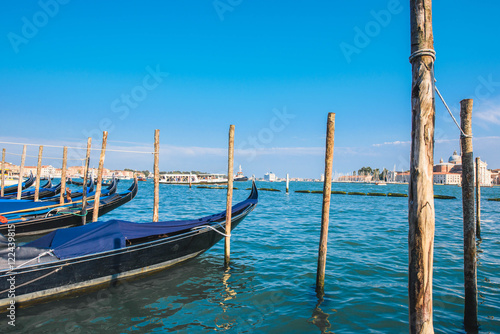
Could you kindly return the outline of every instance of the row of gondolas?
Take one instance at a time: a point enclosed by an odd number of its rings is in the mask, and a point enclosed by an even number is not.
[[[192,220],[145,222],[114,220],[92,222],[96,190],[92,179],[83,188],[66,192],[61,203],[60,196],[61,184],[53,185],[50,179],[39,189],[39,201],[34,201],[35,191],[32,187],[34,180],[31,175],[22,185],[21,200],[16,199],[18,186],[5,187],[3,196],[0,200],[0,312],[15,312],[16,308],[33,304],[68,295],[81,294],[85,289],[110,286],[117,280],[155,272],[192,258],[206,251],[225,235],[226,211]],[[113,179],[102,188],[98,204],[100,216],[132,200],[138,192],[137,179],[125,192],[117,192],[117,180]],[[253,182],[251,192],[247,199],[233,206],[231,218],[233,228],[254,209],[258,201],[257,189]],[[69,184],[76,184],[68,179]]]

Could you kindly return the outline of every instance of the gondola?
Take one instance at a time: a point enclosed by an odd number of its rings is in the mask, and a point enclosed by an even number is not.
[[[116,178],[113,177],[112,179],[108,180],[103,180],[101,184],[101,185],[106,186],[110,185],[113,181],[114,180],[116,181],[114,182],[119,182],[120,180]],[[76,181],[70,178],[69,178],[67,182],[67,183],[79,186],[83,186],[83,181]],[[97,182],[97,180],[93,180],[94,184],[98,183]]]
[[[10,200],[0,199],[0,215],[4,214],[8,212],[14,212],[28,210],[33,210],[39,208],[50,206],[55,207],[59,206],[60,200],[59,194],[58,196],[48,197],[44,198],[37,202],[30,200],[16,200],[8,199]],[[69,203],[78,201],[82,199],[82,191],[72,192],[70,196],[71,198],[71,202],[64,195],[65,203],[60,206],[65,206],[69,204]],[[114,194],[116,191],[116,182],[101,191],[101,198]],[[88,183],[92,185],[87,188],[87,199],[90,200],[95,196],[94,185],[90,183]]]
[[[39,188],[39,199],[41,199],[54,196],[60,193],[61,187],[61,183],[55,186],[52,186],[52,183],[50,179],[49,180],[43,187]],[[24,190],[21,194],[20,199],[23,200],[33,200],[35,197],[35,189],[27,189],[29,190]],[[0,197],[0,199],[17,199],[17,194],[9,194],[9,195],[2,197]]]
[[[110,184],[106,188],[101,190],[101,195],[99,196],[103,197],[111,195],[115,193],[117,188],[117,180],[113,179]],[[92,179],[88,181],[88,185],[86,193],[87,199],[92,199],[95,195],[95,181],[94,183]],[[81,199],[83,195],[83,191],[74,191],[76,192],[71,192],[70,197],[73,201],[77,201]],[[42,200],[44,201],[51,201],[58,200],[58,198],[53,197],[51,198],[46,198]]]
[[[32,210],[21,214],[3,214],[3,217],[7,219],[7,223],[0,223],[0,233],[4,234],[8,233],[9,226],[13,226],[17,237],[47,233],[59,228],[70,227],[80,225],[82,221],[82,201],[63,205],[48,206],[47,208],[36,211]],[[99,217],[130,201],[136,196],[138,189],[137,181],[134,181],[131,187],[126,191],[122,193],[116,193],[100,199],[99,210]],[[86,209],[86,221],[92,221],[93,213],[94,200],[89,200]]]
[[[35,179],[32,173],[30,173],[30,175],[27,180],[22,183],[22,190],[23,190],[30,187],[35,181]],[[4,187],[4,194],[17,193],[18,187],[17,183],[16,185],[12,185],[10,186]]]
[[[138,223],[115,220],[104,221],[67,229],[61,229],[15,249],[17,267],[11,268],[8,263],[8,248],[5,244],[0,252],[0,307],[5,312],[8,305],[15,301],[16,308],[69,294],[79,294],[84,290],[108,286],[118,280],[147,274],[167,268],[192,258],[206,251],[223,237],[226,211],[217,214],[194,220],[148,223]],[[258,193],[254,183],[250,196],[245,200],[232,207],[232,228],[236,227],[258,204]],[[15,297],[9,297],[10,277],[15,275]]]

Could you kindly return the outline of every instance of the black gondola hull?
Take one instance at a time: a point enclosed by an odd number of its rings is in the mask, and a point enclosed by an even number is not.
[[[218,232],[208,228],[193,230],[168,237],[106,252],[65,260],[60,260],[40,264],[33,267],[18,268],[15,272],[0,274],[0,312],[5,312],[11,300],[8,295],[8,282],[9,276],[15,276],[15,302],[17,307],[24,306],[66,295],[78,294],[84,290],[107,286],[118,280],[146,275],[175,265],[190,259],[204,252],[210,248],[222,238],[223,228],[219,225],[214,225]],[[236,227],[254,208],[256,204],[250,206],[232,219],[232,228]]]

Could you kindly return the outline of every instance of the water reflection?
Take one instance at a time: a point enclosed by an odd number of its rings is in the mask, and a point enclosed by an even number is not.
[[[318,327],[322,334],[325,333],[334,333],[330,331],[331,325],[331,324],[329,320],[330,314],[329,314],[325,312],[321,309],[321,306],[324,302],[324,294],[320,292],[317,296],[318,301],[313,311],[312,316],[309,320],[309,322],[313,323],[314,325]]]
[[[221,281],[224,288],[219,292],[219,298],[213,299],[211,301],[216,303],[221,307],[222,313],[215,318],[215,323],[218,330],[227,330],[232,328],[235,324],[236,320],[231,318],[228,314],[228,310],[231,306],[231,304],[227,302],[235,298],[237,294],[235,290],[231,288],[229,284],[229,280],[231,277],[231,268],[229,267],[224,270]]]

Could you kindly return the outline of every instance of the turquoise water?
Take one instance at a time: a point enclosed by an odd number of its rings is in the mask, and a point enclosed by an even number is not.
[[[332,195],[326,280],[324,301],[319,305],[314,289],[321,216],[322,194],[296,194],[293,190],[322,190],[322,183],[290,183],[291,194],[284,194],[284,183],[258,183],[258,187],[274,187],[283,192],[260,192],[259,206],[233,232],[231,247],[231,269],[225,270],[223,266],[223,242],[219,242],[211,250],[188,262],[168,270],[106,289],[18,310],[15,331],[21,333],[208,333],[216,331],[230,333],[400,333],[408,331],[407,290],[407,198],[372,197],[345,195]],[[436,333],[463,333],[463,254],[461,200],[436,200],[436,229],[434,259],[434,325]],[[480,333],[500,333],[500,202],[482,201],[482,240],[479,245],[478,276]],[[191,218],[225,210],[225,190],[189,188],[185,186],[161,185],[160,220]],[[152,182],[139,182],[140,190],[135,200],[103,217],[146,222],[152,219]],[[333,184],[333,190],[369,192],[407,192],[407,185],[391,185]],[[454,186],[435,186],[435,193],[461,198],[461,188]],[[234,190],[234,202],[248,197],[250,182],[234,184],[244,190]],[[500,188],[482,188],[483,198],[500,197]],[[0,324],[1,332],[9,330],[6,317]],[[120,189],[128,188],[130,181],[121,181]]]

